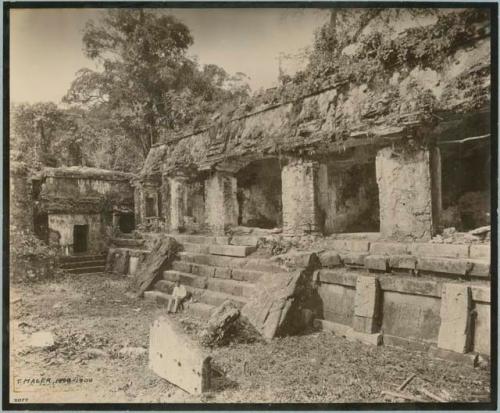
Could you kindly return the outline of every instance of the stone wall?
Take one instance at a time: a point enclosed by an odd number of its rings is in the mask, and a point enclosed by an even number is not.
[[[73,253],[74,233],[74,225],[88,225],[88,238],[87,242],[88,248],[88,253],[100,253],[105,249],[112,234],[109,226],[104,225],[100,214],[49,214],[49,241],[50,245],[56,247],[65,255],[70,255]]]
[[[449,245],[425,243],[397,243],[344,240],[330,241],[329,250],[318,255],[324,268],[317,271],[314,276],[317,288],[317,313],[326,327],[343,334],[348,331],[368,342],[408,346],[415,349],[426,350],[437,348],[445,352],[490,354],[491,308],[489,245]]]
[[[9,178],[10,190],[10,231],[29,232],[33,232],[33,202],[30,183],[28,179],[28,170],[25,164],[18,162],[12,161],[10,165],[10,174]]]

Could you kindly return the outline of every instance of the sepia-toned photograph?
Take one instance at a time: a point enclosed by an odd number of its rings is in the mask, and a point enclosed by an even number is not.
[[[497,290],[496,234],[498,130],[498,3],[474,3],[391,6],[386,3],[305,3],[149,4],[106,3],[8,2],[4,4],[4,332],[3,409],[41,410],[63,403],[70,410],[82,405],[131,405],[130,409],[217,408],[217,403],[243,408],[263,403],[274,410],[293,403],[298,411],[312,404],[327,409],[497,409]]]

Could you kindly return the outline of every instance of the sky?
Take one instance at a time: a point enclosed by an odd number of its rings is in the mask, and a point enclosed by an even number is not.
[[[312,44],[315,30],[329,19],[328,11],[315,9],[168,9],[169,13],[175,15],[189,27],[194,38],[194,44],[187,53],[197,57],[201,64],[213,63],[222,67],[229,73],[243,72],[250,77],[249,83],[253,90],[276,86],[279,66],[278,58],[280,54],[296,54]],[[58,103],[67,91],[78,70],[84,67],[97,70],[96,64],[85,57],[82,50],[82,36],[85,23],[90,19],[97,20],[104,10],[90,9],[15,9],[11,11],[10,26],[10,101],[31,103],[52,101]],[[290,75],[301,67],[300,60],[282,60],[282,66]]]

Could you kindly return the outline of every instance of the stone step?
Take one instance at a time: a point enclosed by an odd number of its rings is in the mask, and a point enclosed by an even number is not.
[[[182,244],[186,243],[197,244],[204,244],[208,245],[213,244],[229,244],[229,237],[225,236],[198,235],[182,234],[168,234],[168,236],[175,238],[177,242]]]
[[[210,277],[228,279],[232,279],[240,281],[244,281],[250,283],[256,283],[260,278],[268,273],[261,271],[255,271],[236,268],[213,266],[201,264],[197,264],[185,261],[174,261],[172,264],[172,269],[180,272],[189,273],[196,275]]]
[[[112,238],[111,243],[119,247],[125,247],[140,248],[145,244],[145,240],[143,239],[127,238]]]
[[[182,242],[183,249],[184,251],[189,252],[207,254],[209,253],[209,246],[208,244],[194,243],[190,243],[184,242],[183,244]]]
[[[63,263],[70,263],[86,261],[98,260],[102,260],[102,259],[106,260],[106,254],[99,254],[97,255],[85,255],[65,256],[60,258],[60,262]]]
[[[226,245],[225,245],[210,245],[209,250],[210,254],[214,255],[218,255],[234,257],[245,257],[250,254],[256,250],[255,246]]]
[[[94,260],[83,261],[71,262],[65,262],[61,263],[60,268],[65,269],[71,269],[83,267],[104,266],[105,266],[106,263],[106,259],[96,259]]]
[[[81,267],[77,268],[67,269],[65,271],[70,274],[90,274],[104,272],[105,270],[105,266],[95,266],[91,267]]]
[[[237,296],[221,292],[214,291],[206,289],[202,289],[190,286],[186,286],[186,288],[192,295],[195,300],[215,307],[220,305],[227,300],[231,300],[237,307],[242,308],[246,304],[247,300],[245,297]],[[171,294],[175,285],[174,282],[166,280],[161,280],[156,283],[154,289],[169,294]]]
[[[185,285],[201,289],[208,289],[213,291],[225,293],[237,296],[250,297],[254,291],[254,285],[248,282],[228,279],[210,278],[212,277],[194,275],[173,270],[168,270],[163,272],[163,279],[173,282],[178,281]]]
[[[182,252],[178,254],[181,261],[187,262],[195,264],[199,264],[217,267],[229,267],[233,269],[238,269],[271,273],[277,273],[288,272],[284,268],[268,259],[262,258],[237,258],[224,256],[205,254],[198,254],[186,252]]]

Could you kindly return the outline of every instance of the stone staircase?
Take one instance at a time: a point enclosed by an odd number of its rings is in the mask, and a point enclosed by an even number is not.
[[[60,268],[66,272],[70,274],[76,274],[80,275],[89,274],[100,273],[105,271],[106,259],[106,254],[101,254],[99,255],[81,255],[62,257],[60,260]]]
[[[185,306],[186,310],[200,318],[207,319],[215,308],[227,300],[231,301],[237,306],[242,308],[253,294],[255,283],[262,277],[274,276],[285,271],[282,267],[266,258],[254,258],[250,255],[256,250],[256,245],[241,245],[219,244],[215,242],[229,242],[228,237],[198,236],[181,236],[175,235],[176,240],[182,244],[183,251],[178,254],[179,259],[173,262],[171,269],[163,272],[162,279],[156,282],[152,290],[144,292],[146,298],[167,304],[176,282],[178,279],[186,288],[193,298]]]

